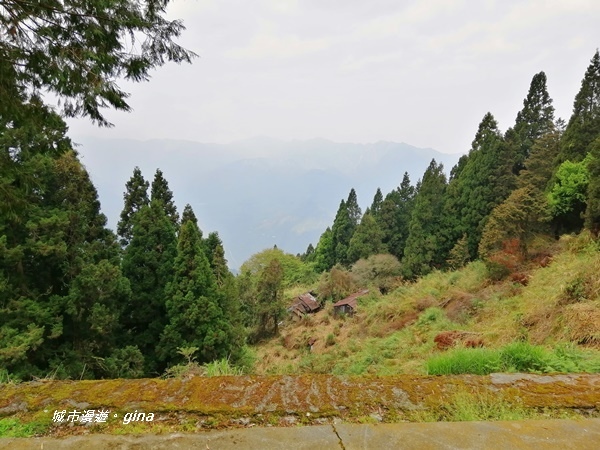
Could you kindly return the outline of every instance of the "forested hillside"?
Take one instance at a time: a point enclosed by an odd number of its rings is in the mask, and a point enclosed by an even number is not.
[[[597,251],[600,228],[600,55],[596,52],[584,76],[567,124],[556,118],[543,71],[535,75],[513,126],[502,133],[491,112],[484,115],[469,151],[447,175],[434,159],[416,184],[405,173],[400,186],[388,193],[377,191],[369,208],[362,213],[354,188],[340,203],[333,223],[304,254],[295,256],[273,247],[250,257],[236,277],[229,271],[222,242],[217,232],[205,234],[189,204],[180,214],[175,207],[174,194],[159,167],[150,183],[137,168],[124,188],[124,207],[115,234],[107,228],[95,188],[70,141],[63,118],[32,93],[43,84],[73,101],[66,106],[66,114],[84,114],[101,123],[106,123],[98,108],[105,103],[127,110],[124,93],[114,89],[109,79],[98,79],[97,88],[75,83],[79,68],[68,71],[69,83],[51,71],[59,63],[37,59],[34,51],[5,58],[8,46],[0,44],[1,93],[11,92],[11,102],[0,101],[0,366],[3,378],[27,380],[38,377],[82,379],[155,376],[177,373],[184,366],[224,363],[251,372],[255,363],[252,347],[279,335],[287,323],[290,295],[312,289],[323,307],[365,287],[382,296],[380,310],[431,272],[456,270],[474,260],[484,283],[527,284],[529,264],[552,254],[547,249],[562,235],[587,230],[591,238],[584,251]],[[192,56],[168,41],[181,29],[158,20],[163,45],[150,46],[149,54],[114,64],[115,48],[99,47],[98,73],[126,72],[132,79],[143,79],[149,69],[166,59],[187,60]],[[578,282],[570,278],[569,302],[590,301],[588,313],[597,317],[597,274],[588,274]],[[440,312],[423,307],[377,315],[379,321],[392,321],[438,321]],[[19,61],[38,70],[29,80]],[[55,39],[81,25],[68,23]],[[598,345],[596,340],[573,340],[576,345]],[[140,22],[133,17],[128,29],[139,32]],[[156,20],[156,9],[145,13]]]

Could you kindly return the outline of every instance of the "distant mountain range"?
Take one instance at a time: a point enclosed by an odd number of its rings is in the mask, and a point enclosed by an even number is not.
[[[405,171],[409,172],[413,185],[421,177],[432,158],[443,163],[447,173],[460,156],[444,154],[429,148],[418,148],[404,143],[380,142],[368,144],[337,143],[322,139],[283,141],[262,137],[226,144],[211,144],[174,140],[135,140],[84,138],[77,140],[79,152],[98,190],[103,212],[107,215],[110,228],[115,229],[122,208],[125,185],[135,166],[139,166],[145,178],[151,182],[157,167],[161,169],[173,192],[179,211],[187,202],[192,205],[204,233],[217,230],[224,243],[230,267],[235,270],[252,254],[275,245],[290,253],[303,253],[309,243],[316,244],[321,233],[332,223],[341,199],[347,197],[351,188],[355,188],[363,211],[371,202],[378,186],[386,194],[398,186]]]

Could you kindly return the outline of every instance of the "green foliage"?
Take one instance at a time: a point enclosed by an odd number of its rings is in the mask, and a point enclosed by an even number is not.
[[[0,32],[3,36],[0,46],[0,117],[14,116],[22,112],[16,98],[23,97],[23,102],[29,101],[38,91],[50,92],[62,101],[63,111],[67,116],[87,116],[101,125],[109,125],[100,109],[107,106],[126,111],[131,110],[125,99],[129,96],[114,81],[120,77],[136,82],[148,80],[150,71],[168,61],[189,62],[195,55],[176,44],[173,40],[178,37],[184,28],[180,21],[165,19],[168,1],[147,0],[140,2],[110,0],[99,2],[77,1],[25,2],[13,1],[3,2],[0,11]]]
[[[411,185],[409,175],[405,172],[400,186],[391,192],[387,194],[379,209],[378,213],[374,215],[383,235],[382,242],[387,251],[400,260],[402,259],[409,231],[409,224],[413,207],[415,194],[415,188]]]
[[[357,286],[352,274],[340,266],[336,266],[329,271],[322,274],[318,286],[319,299],[322,301],[337,301],[346,297],[357,291]]]
[[[586,204],[590,179],[590,175],[587,167],[592,157],[588,156],[584,160],[577,162],[566,161],[561,164],[556,172],[555,177],[556,181],[548,193],[547,200],[552,216],[563,224],[563,226],[569,230],[576,231],[580,229],[583,222],[582,215],[586,208]]]
[[[139,167],[135,167],[132,177],[126,184],[126,189],[123,195],[124,199],[124,207],[121,213],[119,222],[117,225],[117,234],[121,237],[120,242],[122,246],[127,246],[131,241],[133,233],[133,216],[145,206],[149,204],[148,192],[149,183],[144,179]]]
[[[272,259],[266,267],[261,272],[258,282],[256,294],[257,298],[256,307],[257,326],[256,337],[260,338],[268,336],[273,336],[278,334],[280,320],[283,318],[284,311],[283,302],[283,281],[284,273],[283,268],[277,259]]]
[[[168,183],[159,169],[157,169],[151,187],[151,200],[158,202],[163,206],[166,215],[169,219],[176,230],[179,224],[179,215],[173,200],[173,193],[169,188]]]
[[[470,254],[469,252],[467,235],[463,233],[463,237],[459,239],[451,250],[447,262],[448,266],[452,269],[455,270],[465,266],[470,260]]]
[[[600,233],[600,137],[595,140],[591,146],[591,150],[589,154],[590,161],[587,167],[589,174],[589,182],[587,196],[587,205],[585,213],[585,225],[597,238]]]
[[[540,72],[534,76],[531,82],[528,94],[523,103],[523,108],[517,115],[516,122],[514,128],[508,130],[505,135],[506,140],[512,143],[516,148],[515,168],[517,173],[524,168],[524,162],[529,156],[532,148],[536,140],[553,129],[554,115],[554,108],[546,87],[547,79],[544,72]]]
[[[228,359],[224,358],[222,359],[213,361],[204,365],[205,372],[205,376],[209,377],[222,376],[239,376],[244,374],[242,369],[231,364]]]
[[[444,202],[444,194],[446,187],[446,178],[443,172],[443,166],[432,160],[424,175],[416,195],[409,226],[409,232],[404,253],[403,265],[404,275],[408,278],[412,278],[429,273],[433,267],[442,265],[445,259],[440,250],[443,238],[441,234],[442,224],[441,219]]]
[[[130,281],[132,292],[131,301],[125,305],[122,322],[126,331],[125,341],[128,345],[137,346],[145,357],[148,373],[160,370],[154,350],[160,336],[168,322],[165,303],[167,284],[172,280],[174,264],[177,253],[177,241],[173,225],[165,213],[162,203],[153,200],[149,206],[145,206],[133,216],[132,240],[125,250],[122,263],[123,273]]]
[[[357,227],[350,241],[347,254],[347,260],[352,263],[362,258],[366,258],[372,255],[384,252],[384,246],[382,242],[383,234],[374,217],[370,214],[365,213],[360,223]]]
[[[401,276],[402,266],[395,256],[387,254],[370,255],[367,259],[360,259],[353,265],[351,271],[353,276],[360,286],[366,286],[372,283],[382,292],[389,290],[397,284],[397,279]]]
[[[454,422],[463,421],[479,421],[502,420],[521,420],[531,418],[532,412],[527,410],[522,406],[506,400],[501,395],[483,394],[475,394],[468,392],[458,392],[453,397],[451,401],[445,406],[444,411],[437,420],[442,420]]]
[[[159,358],[167,363],[171,363],[177,348],[197,347],[199,360],[202,363],[225,357],[231,351],[231,326],[225,317],[219,301],[215,279],[202,248],[199,231],[193,221],[187,221],[181,227],[177,247],[177,255],[173,268],[173,278],[165,290],[168,323],[161,335],[157,351]]]
[[[590,150],[589,145],[600,136],[600,55],[597,49],[587,69],[581,84],[581,87],[574,100],[573,111],[566,128],[561,143],[560,161],[564,161],[569,160],[574,162],[578,162],[584,159]]]
[[[304,284],[312,282],[316,279],[316,275],[310,263],[304,262],[298,257],[276,248],[264,250],[251,256],[247,261],[243,263],[240,269],[241,273],[250,273],[253,277],[258,278],[262,272],[273,260],[277,260],[283,271],[283,277],[282,282],[284,288],[291,287],[298,284]]]
[[[456,348],[431,358],[427,362],[427,373],[432,375],[469,374],[485,375],[495,372],[533,372],[540,373],[563,372],[600,372],[600,365],[597,357],[590,358],[580,351],[576,350],[572,347],[559,346],[554,351],[550,351],[543,347],[535,346],[525,342],[514,342],[500,349],[470,349]]]
[[[49,423],[34,422],[24,423],[17,418],[2,418],[0,421],[0,438],[25,438],[43,435],[49,427]]]
[[[331,269],[335,264],[335,250],[333,244],[333,232],[329,226],[321,236],[317,245],[314,258],[315,264],[315,271],[318,273]]]
[[[480,124],[467,159],[463,163],[459,174],[454,177],[447,190],[447,198],[444,208],[444,233],[445,239],[439,243],[439,253],[443,255],[450,250],[462,235],[467,234],[470,254],[471,258],[476,258],[478,247],[486,221],[493,208],[505,200],[515,186],[515,177],[513,173],[513,168],[516,162],[516,154],[514,146],[504,141],[498,129],[497,122],[491,114],[487,113]]]

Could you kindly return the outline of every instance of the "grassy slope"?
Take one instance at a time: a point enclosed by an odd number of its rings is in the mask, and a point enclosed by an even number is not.
[[[331,306],[299,323],[289,323],[282,328],[280,337],[257,346],[257,374],[292,373],[375,374],[382,375],[406,373],[426,374],[426,360],[441,352],[433,340],[440,332],[454,330],[465,332],[455,345],[461,347],[469,339],[483,342],[486,348],[499,348],[517,340],[524,340],[534,344],[578,354],[582,357],[600,358],[600,262],[600,253],[584,236],[574,238],[565,236],[556,246],[551,263],[546,268],[534,263],[524,269],[530,279],[526,287],[509,280],[490,283],[485,265],[477,261],[456,272],[436,272],[412,284],[403,285],[386,296],[373,293],[359,299],[359,314],[341,320],[333,317]],[[311,353],[306,344],[309,338],[317,338]],[[303,290],[297,287],[288,297],[298,294]]]

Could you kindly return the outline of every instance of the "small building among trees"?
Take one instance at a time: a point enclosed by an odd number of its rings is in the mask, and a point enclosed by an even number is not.
[[[344,314],[348,315],[352,315],[356,312],[357,308],[357,298],[366,294],[370,291],[367,290],[363,290],[353,294],[339,301],[333,305],[334,311],[334,315],[337,316]]]
[[[311,293],[306,293],[297,297],[292,306],[287,309],[290,313],[293,320],[299,320],[305,315],[314,313],[321,309],[321,305]]]

